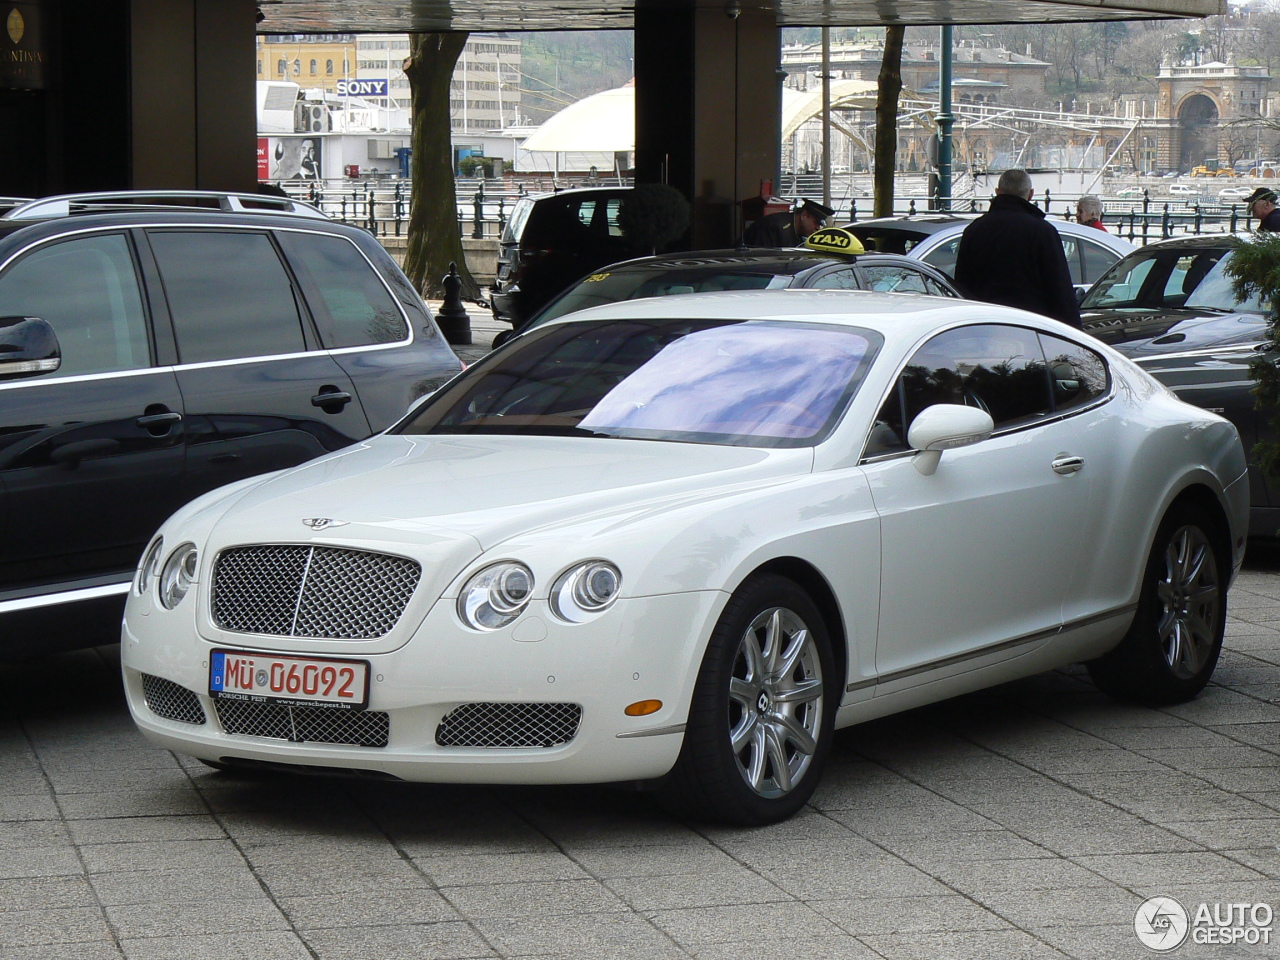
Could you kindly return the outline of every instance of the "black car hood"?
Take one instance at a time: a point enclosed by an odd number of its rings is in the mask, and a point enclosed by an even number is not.
[[[1084,331],[1129,356],[1137,358],[1221,346],[1252,343],[1263,339],[1266,327],[1265,317],[1251,313],[1222,313],[1200,309],[1177,309],[1150,310],[1138,309],[1094,310],[1081,312]]]

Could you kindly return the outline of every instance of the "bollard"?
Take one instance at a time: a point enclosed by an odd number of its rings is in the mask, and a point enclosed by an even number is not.
[[[1230,233],[1234,234],[1237,229],[1237,213],[1235,204],[1231,204]]]
[[[456,262],[451,262],[449,272],[443,279],[444,297],[435,321],[447,342],[454,345],[468,345],[473,342],[469,316],[462,302],[460,293],[462,282],[456,270]]]
[[[1199,201],[1197,200],[1194,205],[1194,232],[1197,236],[1201,234],[1202,218],[1202,213]]]
[[[857,205],[856,198],[851,198],[850,209],[850,222],[857,222]]]
[[[909,206],[908,215],[912,216],[916,215],[915,199],[911,198],[909,202]]]
[[[1047,216],[1050,213],[1051,197],[1050,189],[1046,189],[1044,195],[1044,210]]]
[[[471,235],[471,239],[483,239],[483,204],[484,198],[483,185],[482,183],[473,198],[473,229]]]
[[[505,197],[499,196],[498,221],[498,232],[500,237],[505,227],[506,220],[505,209]]]
[[[1149,211],[1150,199],[1149,188],[1143,188],[1143,213],[1144,217]]]

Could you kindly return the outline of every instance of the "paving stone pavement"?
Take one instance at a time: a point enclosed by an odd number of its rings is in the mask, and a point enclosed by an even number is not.
[[[740,960],[781,957],[799,960],[1000,960],[1004,958],[1106,960],[1151,957],[1133,933],[1134,910],[1148,895],[1172,895],[1185,905],[1265,902],[1280,908],[1280,548],[1254,549],[1230,596],[1226,649],[1212,685],[1190,704],[1156,710],[1119,705],[1094,690],[1080,667],[1054,672],[840,732],[823,782],[809,807],[789,822],[753,831],[674,821],[642,794],[607,788],[486,788],[226,774],[151,746],[132,727],[120,693],[118,647],[99,648],[0,670],[0,958],[174,960],[565,958],[569,960]],[[1280,957],[1277,945],[1208,946],[1187,942],[1174,957]],[[477,316],[477,356],[501,326]]]

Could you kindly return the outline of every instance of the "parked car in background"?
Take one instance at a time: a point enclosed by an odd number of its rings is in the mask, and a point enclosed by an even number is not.
[[[1180,238],[1148,244],[1119,262],[1089,291],[1081,305],[1084,330],[1137,362],[1185,400],[1225,416],[1236,425],[1247,451],[1261,438],[1273,437],[1269,422],[1275,411],[1256,409],[1250,363],[1269,347],[1264,305],[1256,300],[1237,301],[1224,270],[1239,239],[1227,235]],[[1250,466],[1251,537],[1280,537],[1280,487],[1255,466]]]
[[[659,296],[729,290],[758,290],[792,288],[835,289],[911,293],[957,298],[961,296],[947,276],[927,263],[892,254],[831,252],[829,244],[818,243],[821,248],[768,249],[748,248],[689,252],[636,259],[608,266],[571,286],[537,313],[521,331],[533,328],[573,312],[601,304]],[[495,347],[510,338],[504,333],[495,338]],[[830,227],[816,236],[830,236]]]
[[[517,202],[501,235],[497,277],[491,289],[490,302],[495,318],[520,326],[567,286],[594,269],[636,254],[632,246],[623,236],[617,220],[622,201],[631,191],[628,187],[574,189],[557,193],[526,196]]]
[[[1117,199],[1143,199],[1147,194],[1147,189],[1140,187],[1133,186],[1119,190],[1116,194]]]
[[[462,369],[416,292],[385,251],[367,232],[332,222],[317,210],[287,199],[252,195],[132,192],[48,198],[17,207],[0,219],[0,658],[118,640],[120,615],[133,571],[156,525],[183,504],[210,489],[296,464],[360,440],[398,420],[414,399],[433,390]]]
[[[1236,186],[1238,187],[1228,187],[1218,190],[1218,197],[1228,200],[1238,200],[1246,198],[1251,195],[1252,189],[1248,187]]]
[[[1206,194],[1202,188],[1188,184],[1174,183],[1168,187],[1168,192],[1171,197],[1178,198],[1185,198],[1202,197]]]
[[[976,216],[947,213],[880,218],[847,224],[845,228],[855,235],[869,251],[901,254],[926,262],[952,277],[961,233]],[[1082,291],[1100,278],[1115,262],[1135,248],[1133,244],[1113,234],[1055,217],[1047,219],[1059,232],[1073,282]]]
[[[1211,677],[1222,644],[1228,586],[1243,557],[1247,499],[1244,456],[1236,431],[1226,420],[1180,401],[1145,374],[1075,329],[1022,311],[949,299],[807,290],[655,297],[589,309],[536,328],[479,362],[388,431],[344,453],[206,495],[165,522],[152,540],[128,598],[121,661],[132,718],[153,742],[218,766],[340,772],[422,781],[545,784],[650,781],[670,804],[698,816],[756,825],[792,815],[811,797],[838,728],[1082,660],[1100,687],[1123,699],[1165,704],[1193,698]]]

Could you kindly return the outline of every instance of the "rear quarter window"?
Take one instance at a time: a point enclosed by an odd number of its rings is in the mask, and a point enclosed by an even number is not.
[[[302,283],[324,347],[331,349],[399,342],[409,335],[404,318],[376,270],[350,241],[334,236],[282,232],[279,236],[280,242]]]

